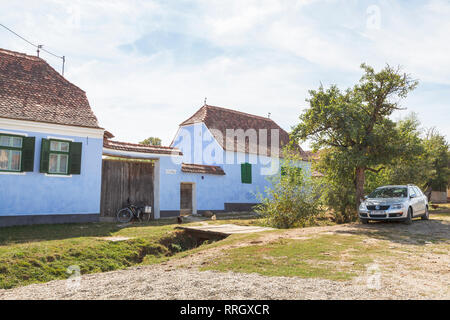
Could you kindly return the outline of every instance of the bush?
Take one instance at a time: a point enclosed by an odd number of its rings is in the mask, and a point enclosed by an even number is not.
[[[320,172],[323,176],[314,180],[320,190],[320,200],[321,204],[332,216],[332,220],[337,223],[345,223],[357,220],[357,212],[355,206],[356,201],[355,194],[355,178],[354,169],[343,154],[337,150],[330,148],[321,152],[320,159],[314,165],[314,170]]]
[[[264,218],[267,225],[276,228],[290,228],[299,226],[303,227],[313,222],[319,211],[319,199],[316,187],[312,182],[311,176],[308,170],[303,169],[294,165],[295,161],[288,161],[290,164],[283,166],[281,176],[272,179],[272,186],[265,189],[265,194],[259,194],[258,197],[261,203],[254,210]]]

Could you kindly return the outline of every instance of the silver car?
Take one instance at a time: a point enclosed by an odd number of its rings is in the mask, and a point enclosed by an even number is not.
[[[411,224],[413,218],[420,217],[425,220],[429,220],[428,203],[428,199],[416,185],[399,185],[397,186],[385,186],[378,188],[366,197],[359,207],[359,217],[362,223],[366,224],[371,220],[392,220],[403,221],[407,224]]]

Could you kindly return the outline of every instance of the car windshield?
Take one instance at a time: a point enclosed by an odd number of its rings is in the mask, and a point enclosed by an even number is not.
[[[388,187],[384,188],[381,188],[377,189],[371,193],[368,197],[371,198],[406,198],[407,196],[407,188],[405,187]]]

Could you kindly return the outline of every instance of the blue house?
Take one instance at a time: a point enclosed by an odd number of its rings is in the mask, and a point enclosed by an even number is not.
[[[270,185],[270,178],[279,174],[282,163],[282,149],[289,141],[289,135],[271,119],[229,109],[204,105],[195,114],[180,125],[171,145],[167,147],[136,144],[112,140],[114,136],[100,127],[89,105],[85,92],[69,82],[40,58],[0,49],[0,226],[24,224],[88,222],[103,220],[113,221],[117,211],[129,202],[152,206],[154,219],[205,212],[248,211],[258,202],[257,194]],[[308,155],[298,148],[304,160],[299,164],[309,170]]]
[[[183,163],[181,167],[180,184],[190,186],[194,195],[192,206],[192,211],[249,211],[258,202],[257,193],[264,192],[265,188],[271,185],[270,178],[280,174],[280,169],[283,163],[282,148],[289,143],[289,134],[269,118],[205,104],[191,117],[181,124],[171,146],[175,147],[181,150],[183,154]],[[309,163],[305,153],[299,148],[304,160],[301,165],[309,168]],[[181,211],[190,209],[189,201],[188,208],[182,208],[186,201],[181,200]],[[183,191],[179,194],[183,198]]]
[[[224,212],[249,210],[258,203],[257,192],[264,192],[265,187],[270,185],[270,178],[279,174],[283,159],[281,150],[289,141],[289,135],[271,119],[224,108],[204,105],[191,117],[181,124],[170,147],[148,146],[132,144],[105,139],[104,152],[110,159],[114,157],[131,160],[152,160],[154,165],[154,175],[152,188],[148,191],[154,193],[153,198],[148,198],[147,203],[152,202],[156,219],[191,213],[195,214],[203,211]],[[298,165],[310,170],[307,154],[298,148],[304,160]],[[125,182],[123,190],[131,183]],[[124,197],[124,199],[134,196],[131,194]]]
[[[91,109],[84,91],[69,82],[40,58],[0,49],[0,226],[41,223],[86,222],[99,220],[100,210],[101,173],[104,130],[99,127],[97,119]]]

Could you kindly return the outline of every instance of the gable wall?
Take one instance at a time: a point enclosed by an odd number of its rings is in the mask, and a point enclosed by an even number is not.
[[[225,210],[225,203],[245,204],[258,203],[256,195],[259,192],[264,192],[265,187],[270,186],[270,175],[265,174],[273,164],[275,170],[271,172],[278,176],[280,165],[279,159],[262,156],[258,156],[235,152],[224,151],[212,136],[209,130],[203,123],[193,125],[183,126],[178,131],[172,146],[180,149],[183,153],[183,162],[190,163],[213,165],[218,165],[222,167],[227,175],[220,176],[200,174],[182,173],[179,167],[180,173],[169,178],[162,171],[161,182],[166,178],[172,180],[176,180],[175,185],[184,182],[190,182],[195,183],[197,191],[197,210]],[[241,181],[241,163],[248,162],[252,163],[252,184],[243,184]],[[172,203],[171,210],[179,209],[179,194],[177,199],[173,193],[174,199]],[[310,165],[307,161],[298,164],[310,171]],[[231,164],[225,163],[227,156],[236,160]],[[190,141],[184,144],[182,137],[190,136]],[[169,201],[171,192],[166,193],[166,200]],[[213,161],[215,159],[223,159],[223,162],[218,163]],[[216,154],[220,153],[220,156],[215,156],[213,150],[215,150]],[[161,197],[162,205],[165,201]]]

